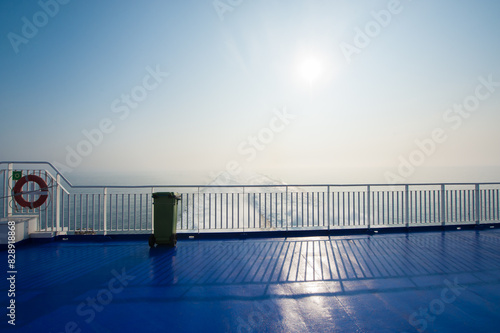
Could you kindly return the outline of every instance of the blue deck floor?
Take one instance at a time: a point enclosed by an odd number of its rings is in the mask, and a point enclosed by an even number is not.
[[[8,324],[6,316],[2,315],[1,331],[32,332],[201,332],[500,332],[500,232],[496,230],[470,231],[458,231],[360,236],[223,240],[180,240],[176,249],[149,248],[146,241],[77,242],[59,241],[42,244],[28,244],[17,249],[16,324],[14,331]],[[8,286],[2,277],[1,292],[2,306],[5,310]],[[3,250],[1,268],[5,276],[7,253]]]

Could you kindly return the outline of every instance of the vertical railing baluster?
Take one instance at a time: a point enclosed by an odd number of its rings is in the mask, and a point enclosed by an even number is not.
[[[192,224],[191,230],[195,230],[195,224],[194,226],[195,220],[195,193],[192,193]],[[189,229],[189,226],[188,227]]]
[[[421,201],[421,208],[423,216],[421,216],[421,223],[427,223],[427,191],[423,190],[421,190],[421,195],[423,191],[423,204]]]
[[[474,208],[475,204],[474,197],[474,190],[470,189],[468,190],[469,204],[469,222],[475,221]]]
[[[294,194],[294,200],[295,202],[294,207],[292,205],[292,210],[294,209],[295,211],[295,224],[294,226],[298,228],[299,227],[300,227],[299,208],[299,192],[293,192],[291,193],[292,199]]]
[[[297,192],[295,192],[291,194],[293,198],[293,194],[295,194],[295,227],[300,227],[299,220],[299,193]]]
[[[95,215],[95,195],[93,192],[92,197],[92,221],[91,219],[92,223],[92,231],[94,231]]]
[[[487,199],[487,191],[489,190],[484,189],[482,190],[480,190],[481,195],[480,202],[481,215],[480,220],[482,222],[486,222],[488,217],[487,212],[488,214]]]
[[[177,223],[179,230],[182,230],[183,228],[184,218],[183,209],[183,205],[185,201],[184,198],[184,193],[181,193],[180,196],[180,201],[178,201],[177,216]],[[180,215],[180,221],[179,218],[178,218]]]
[[[224,194],[222,193],[219,194],[220,197],[221,198],[216,201],[219,203],[219,208],[218,210],[220,223],[219,226],[220,229],[224,229],[224,218],[225,214],[224,207]]]
[[[316,192],[316,203],[317,211],[316,209],[317,217],[317,225],[318,227],[321,226],[320,223],[320,192]],[[313,210],[315,206],[313,204]],[[323,193],[324,195],[324,192]]]
[[[426,190],[424,193],[424,212],[425,210],[424,221],[426,223],[430,223],[432,222],[430,205],[431,201],[431,190]]]
[[[240,229],[240,193],[236,193],[237,195],[237,228]],[[244,192],[244,187],[243,189],[243,194]]]
[[[76,194],[73,194],[73,218],[74,226],[73,231],[76,231],[77,229],[77,210],[76,212],[77,203]]]
[[[480,190],[480,222],[485,222],[486,220],[486,190]]]
[[[376,208],[377,212],[377,225],[382,225],[384,224],[380,222],[380,216],[381,212],[380,205],[380,191],[377,191],[377,204]]]
[[[342,191],[342,226],[345,226],[345,202],[346,204],[345,199],[345,191]]]
[[[355,196],[356,192],[354,191],[352,192],[348,192],[349,197],[353,196],[352,197],[352,200],[348,200],[350,201],[349,206],[349,224],[354,226],[355,225],[356,225],[355,211],[356,205],[356,201]]]
[[[414,199],[415,203],[414,205],[415,209],[415,222],[417,222],[421,221],[419,218],[418,210],[420,209],[421,211],[421,206],[419,200],[419,195],[421,199],[421,192],[420,190],[416,190],[414,191],[415,193]]]
[[[366,191],[366,207],[365,205],[366,213],[366,217],[367,221],[366,222],[368,230],[370,230],[371,226],[371,213],[372,209],[371,204],[371,187],[372,186],[368,185]]]
[[[436,190],[433,190],[432,193],[432,223],[436,223]]]
[[[395,192],[396,196],[396,209],[395,207],[396,212],[396,216],[397,224],[400,224],[402,220],[402,218],[400,212],[400,208],[401,204],[399,194],[400,192],[398,188]]]
[[[446,218],[447,222],[453,222],[453,216],[452,211],[453,207],[452,196],[452,190],[446,190],[446,201],[445,199],[446,205]]]
[[[327,212],[328,226],[328,230],[330,230],[331,223],[330,210],[330,186],[327,186]]]
[[[138,194],[134,193],[133,207],[134,207],[133,211],[134,213],[134,217],[133,230],[135,231],[137,230],[136,227],[137,204],[137,195]]]
[[[247,193],[247,218],[248,228],[250,228],[251,224],[250,207],[251,204],[250,199],[251,201],[250,197],[250,193]]]
[[[130,209],[131,203],[131,196],[129,192],[127,195],[127,231],[130,231],[131,219],[131,214],[130,216],[131,211],[131,207]]]
[[[146,203],[144,207],[145,207],[146,215],[144,218],[147,220],[145,221],[144,221],[146,225],[144,229],[145,230],[149,230],[149,211],[148,207],[152,206],[151,207],[151,209],[153,209],[153,205],[148,205],[149,201],[149,193],[144,193],[144,195],[146,199]],[[151,221],[151,229],[153,228],[153,224]],[[153,199],[154,198],[151,198],[151,202]],[[152,218],[151,219],[152,221]]]
[[[390,209],[390,213],[391,217],[389,219],[389,224],[393,224],[394,226],[395,221],[395,217],[394,196],[394,191],[392,190],[393,191],[388,191],[389,198],[388,197],[388,205],[390,201],[390,207],[387,208]],[[390,200],[389,199],[390,198]]]
[[[200,210],[201,209],[200,202],[200,187],[197,187],[197,229],[199,234],[200,232],[201,217]],[[194,200],[193,203],[194,205]],[[194,217],[193,220],[194,222]]]
[[[325,226],[325,222],[324,218],[325,214],[325,200],[324,202],[325,192],[323,191],[322,190],[321,195],[322,197],[320,201],[320,192],[317,192],[317,206],[318,222],[318,226]],[[320,219],[320,206],[321,208],[322,217]],[[320,225],[320,221],[321,219],[321,223]],[[320,203],[321,201],[321,205]]]
[[[464,222],[465,218],[465,212],[464,208],[465,206],[463,201],[464,199],[464,190],[460,190],[459,193],[459,198],[460,210],[459,208],[460,214],[460,221],[463,222]]]
[[[442,226],[445,226],[446,222],[446,203],[445,205],[446,196],[445,191],[446,193],[446,189],[444,184],[441,184],[440,197],[439,205],[440,211],[440,218]]]
[[[465,190],[464,191],[464,219],[466,222],[470,222],[471,220],[471,190],[469,189]]]
[[[264,228],[266,227],[267,221],[267,215],[266,217],[267,211],[267,194],[268,193],[264,192],[264,224]],[[261,219],[262,216],[262,213],[260,209],[259,211],[259,215]],[[259,207],[260,205],[260,192],[259,194]]]
[[[301,223],[303,228],[304,226],[304,192],[301,192]]]
[[[430,213],[431,215],[429,219],[431,223],[436,223],[436,212],[435,205],[436,191],[435,189],[430,192],[429,205],[430,209],[429,207]]]
[[[60,216],[59,225],[60,231],[64,231],[65,211],[65,196],[62,192],[59,201],[60,199],[60,205],[59,218]]]
[[[224,228],[223,227],[223,209],[222,205],[223,197],[221,192],[220,195],[220,200],[218,200],[217,199],[218,195],[216,193],[215,196],[215,211],[217,215],[218,210],[217,203],[219,201],[220,205],[220,229]],[[218,227],[217,220],[217,218],[215,218],[215,224],[216,228]]]
[[[269,193],[270,200],[269,198],[269,223],[271,228],[275,228],[276,230],[277,225],[277,220],[275,219],[273,219],[273,214],[276,214],[276,212],[274,208],[274,204],[273,195],[275,200],[276,197],[272,191]],[[276,221],[276,223],[273,223],[273,220]]]
[[[139,230],[141,231],[143,230],[142,226],[143,222],[143,215],[142,211],[143,207],[143,199],[144,193],[140,193],[139,198]],[[147,213],[147,208],[146,211]],[[147,219],[146,220],[147,222]]]
[[[341,221],[340,216],[340,200],[341,202],[340,197],[340,192],[337,192],[337,212],[338,217],[337,219],[339,228],[341,224],[340,221]]]
[[[354,191],[352,193],[352,204],[350,216],[352,217],[352,225],[356,225],[356,197],[357,193],[358,192]]]
[[[124,204],[125,206],[125,194],[121,194],[122,201],[121,210],[121,231],[124,231],[124,223],[125,219],[124,213],[125,209]]]
[[[347,192],[347,225],[350,226],[351,224],[351,216],[350,218],[351,212],[351,196],[351,192]]]
[[[476,225],[479,225],[480,223],[480,211],[481,207],[480,202],[480,188],[479,184],[475,184],[475,219]]]
[[[13,203],[13,198],[10,191],[13,187],[14,186],[13,184],[12,173],[14,170],[14,164],[12,163],[8,163],[7,168],[7,170],[5,174],[5,184],[6,188],[5,193],[7,194],[5,199],[6,205],[7,216],[11,216],[13,213],[12,209],[13,207],[14,201]]]
[[[273,198],[273,194],[271,191],[269,198],[270,196],[269,201],[269,222],[271,229],[273,225],[272,220],[273,222],[272,213],[273,209],[272,209],[273,207],[272,202],[273,204],[272,196]],[[267,218],[266,219],[267,221]]]
[[[484,191],[483,189],[483,199],[482,201],[483,205],[482,205],[484,212],[483,221],[485,221],[485,222],[489,220],[489,189],[485,189]]]
[[[79,230],[82,231],[83,229],[83,203],[82,205],[83,199],[83,194],[80,194],[80,224]]]
[[[458,201],[459,205],[459,221],[461,222],[465,222],[465,212],[464,208],[465,208],[464,202],[465,194],[464,196],[464,191],[465,190],[461,189],[459,191],[459,197]]]
[[[380,224],[380,218],[379,220],[379,224],[384,225],[385,225],[385,194],[386,192],[384,191],[382,192],[381,193],[381,197],[382,205],[381,203],[382,209],[382,221]]]
[[[286,218],[285,223],[286,231],[288,231],[288,227],[289,223],[288,222],[288,186],[286,186],[285,189],[285,212]],[[283,203],[281,204],[282,206],[281,210],[282,214],[282,220],[283,218]]]
[[[326,223],[325,218],[325,193],[323,190],[322,195],[322,224],[323,228],[325,225],[325,221]]]
[[[404,206],[404,222],[407,228],[409,227],[410,219],[409,213],[410,211],[409,202],[410,204],[409,191],[409,185],[405,185]]]
[[[122,193],[121,198],[122,196],[122,214],[121,212],[122,219],[120,225],[121,226],[120,230],[123,231],[125,227],[125,194]],[[118,223],[116,226],[116,230],[118,230]]]
[[[361,218],[360,220],[361,212],[361,194],[363,194],[359,191],[357,191],[355,192],[355,196],[357,199],[357,205],[355,210],[354,208],[354,216],[355,220],[356,221],[356,217],[357,215],[357,225],[360,226],[361,226]],[[357,210],[357,214],[356,215],[356,210]]]
[[[283,208],[283,192],[280,188],[280,191],[275,193],[275,220],[277,230],[278,228],[282,229],[283,227],[284,221],[283,214],[281,213],[280,215],[280,211],[282,212]],[[278,201],[279,203],[279,208],[278,205]]]
[[[55,217],[56,231],[62,231],[61,218],[61,194],[62,188],[61,190],[60,182],[61,178],[59,172],[58,174],[57,172],[55,182],[56,180],[55,191]]]
[[[252,203],[251,207],[252,206],[251,212],[249,212],[249,217],[251,216],[252,221],[253,219],[253,225],[250,220],[249,223],[249,229],[251,225],[255,230],[256,226],[256,196],[255,192],[253,192],[248,194],[250,199],[248,201]],[[250,211],[250,207],[249,205],[249,209]]]
[[[97,224],[97,228],[99,232],[102,231],[101,224],[101,219],[102,221],[101,214],[101,195],[99,192],[97,200],[98,204],[98,211],[97,215],[98,219]]]
[[[118,203],[119,195],[118,193],[115,193],[115,208],[116,212],[115,215],[115,226],[114,230],[112,226],[111,225],[111,230],[116,231],[118,231],[118,223],[119,207]],[[112,212],[109,213],[112,214]],[[151,215],[154,216],[154,214]]]
[[[494,219],[499,220],[500,216],[500,202],[499,189],[497,189],[496,192],[496,218]]]
[[[70,231],[70,226],[71,222],[70,218],[71,208],[71,196],[69,192],[67,195],[67,228],[66,232],[67,231]]]
[[[455,222],[459,222],[458,215],[458,193],[456,189],[452,192],[454,192],[454,220]]]
[[[89,228],[89,203],[88,205],[89,197],[89,193],[85,194],[85,216],[86,214],[85,223],[85,230],[88,230]],[[82,230],[83,232],[83,227]]]
[[[491,194],[492,190],[490,188],[488,191],[488,220],[492,220],[492,215]]]
[[[415,190],[415,214],[416,222],[420,224],[422,223],[422,206],[423,201],[422,196],[422,190]]]
[[[307,208],[306,206],[307,210],[306,211],[307,227],[309,227],[309,219],[310,221],[309,214],[310,209],[309,202],[309,196],[310,192],[309,191],[305,193],[307,193]],[[314,220],[314,216],[312,216],[313,222]]]

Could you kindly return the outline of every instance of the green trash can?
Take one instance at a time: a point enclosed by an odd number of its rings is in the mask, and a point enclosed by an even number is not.
[[[180,199],[180,196],[172,192],[158,192],[152,194],[154,201],[154,233],[150,236],[149,241],[150,247],[154,247],[155,244],[163,245],[176,246],[177,207],[177,203]]]

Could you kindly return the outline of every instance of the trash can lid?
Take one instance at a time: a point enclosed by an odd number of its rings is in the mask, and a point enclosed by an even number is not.
[[[166,197],[171,198],[180,199],[180,197],[177,193],[171,192],[156,192],[152,194],[153,198],[162,197]]]

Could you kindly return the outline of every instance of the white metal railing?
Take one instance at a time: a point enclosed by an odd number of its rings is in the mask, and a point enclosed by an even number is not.
[[[150,233],[153,229],[153,216],[152,193],[167,191],[178,192],[181,196],[178,208],[178,232],[226,232],[310,230],[369,228],[475,224],[500,222],[500,183],[463,183],[390,185],[380,184],[332,185],[239,185],[185,186],[148,185],[140,186],[73,186],[54,166],[46,162],[0,162],[0,181],[1,189],[0,212],[3,216],[34,213],[26,209],[18,209],[13,202],[11,194],[13,170],[22,170],[24,174],[35,174],[41,176],[49,185],[50,196],[47,203],[35,212],[39,217],[38,231],[63,231],[76,234]],[[32,165],[50,167],[50,171],[26,167]],[[28,191],[37,190],[32,187]]]

